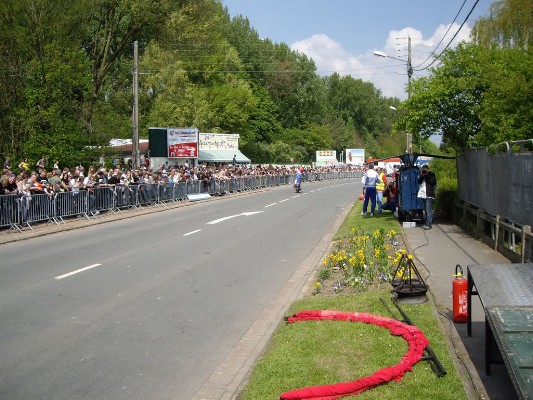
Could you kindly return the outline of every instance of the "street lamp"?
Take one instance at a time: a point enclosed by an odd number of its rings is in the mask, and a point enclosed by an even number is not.
[[[408,98],[410,97],[411,91],[411,87],[410,83],[413,72],[413,69],[411,61],[411,39],[409,35],[408,40],[408,56],[407,61],[403,59],[387,55],[386,53],[379,51],[374,51],[373,53],[375,56],[394,59],[400,61],[404,63],[406,63],[407,67],[408,85]]]
[[[373,53],[375,56],[394,59],[402,62],[406,63],[407,69],[408,82],[407,93],[409,100],[411,93],[411,78],[413,73],[413,69],[411,59],[411,39],[408,35],[408,56],[407,61],[403,59],[387,55],[386,53],[379,51],[374,51]],[[412,136],[410,133],[406,133],[407,138],[406,143],[407,141],[407,147],[406,151],[411,154],[412,150]],[[396,110],[392,106],[390,108]]]

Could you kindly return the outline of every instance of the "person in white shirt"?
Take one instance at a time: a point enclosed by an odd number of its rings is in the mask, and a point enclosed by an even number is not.
[[[374,216],[376,205],[376,185],[379,178],[379,174],[374,170],[374,164],[370,163],[364,177],[364,188],[365,196],[363,206],[362,216],[366,216],[369,200],[371,203],[371,211],[370,216]]]

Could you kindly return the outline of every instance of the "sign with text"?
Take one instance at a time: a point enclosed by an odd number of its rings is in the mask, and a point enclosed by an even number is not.
[[[336,151],[334,150],[318,150],[320,151],[316,151],[316,165],[321,166],[327,166],[336,165],[338,162],[336,156]]]
[[[210,133],[199,133],[199,148],[202,150],[238,150],[239,146],[239,140],[240,134]]]
[[[168,158],[198,158],[198,129],[194,128],[167,128],[167,135]]]

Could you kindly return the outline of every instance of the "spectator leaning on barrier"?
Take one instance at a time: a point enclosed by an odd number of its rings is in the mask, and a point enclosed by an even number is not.
[[[54,169],[52,176],[48,179],[55,193],[56,192],[60,192],[63,188],[63,192],[64,190],[60,176],[62,171],[58,169]]]
[[[43,192],[42,185],[37,180],[37,173],[33,172],[30,177],[27,181],[28,188],[31,194],[42,194]]]
[[[15,175],[12,173],[8,173],[1,176],[0,181],[0,195],[4,195],[15,194],[17,193],[17,185],[15,181]]]
[[[37,182],[47,181],[48,179],[48,177],[46,169],[42,169],[38,175],[37,178]]]
[[[20,195],[29,195],[27,181],[23,174],[19,174],[16,178],[17,190]]]
[[[107,181],[107,184],[112,185],[119,185],[120,183],[121,176],[122,174],[119,175],[119,169],[114,169],[111,176]]]
[[[71,177],[70,170],[68,167],[65,167],[62,172],[60,176],[60,178],[64,184],[64,185],[68,186],[69,185],[70,177]]]
[[[96,198],[94,192],[94,188],[98,187],[98,183],[96,179],[96,175],[94,173],[94,168],[91,167],[88,172],[87,176],[83,179],[83,183],[82,188],[88,192],[89,204],[89,212],[93,215],[97,215],[101,212],[95,209]]]

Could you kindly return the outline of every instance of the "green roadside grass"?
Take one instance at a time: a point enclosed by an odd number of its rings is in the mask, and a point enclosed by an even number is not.
[[[311,321],[288,324],[281,320],[265,351],[256,364],[247,383],[236,399],[241,400],[255,400],[278,399],[282,393],[304,387],[352,381],[369,375],[382,368],[398,364],[407,351],[407,343],[400,337],[393,336],[384,328],[357,322]],[[393,381],[368,390],[356,396],[349,396],[344,399],[378,400],[417,399],[468,399],[464,387],[450,355],[449,348],[431,303],[427,302],[422,304],[400,304],[412,322],[428,337],[431,348],[447,372],[446,376],[438,378],[427,361],[419,361],[413,368],[412,372],[407,372],[400,382]],[[300,311],[320,309],[370,313],[389,318],[402,318],[392,301],[391,288],[371,290],[355,294],[340,294],[329,296],[306,296],[292,304],[287,314],[289,316]],[[338,239],[349,235],[354,228],[368,232],[380,227],[387,231],[401,231],[399,224],[390,212],[379,214],[372,218],[361,216],[362,201],[357,200],[333,239]],[[396,315],[391,315],[382,302],[383,300]]]

